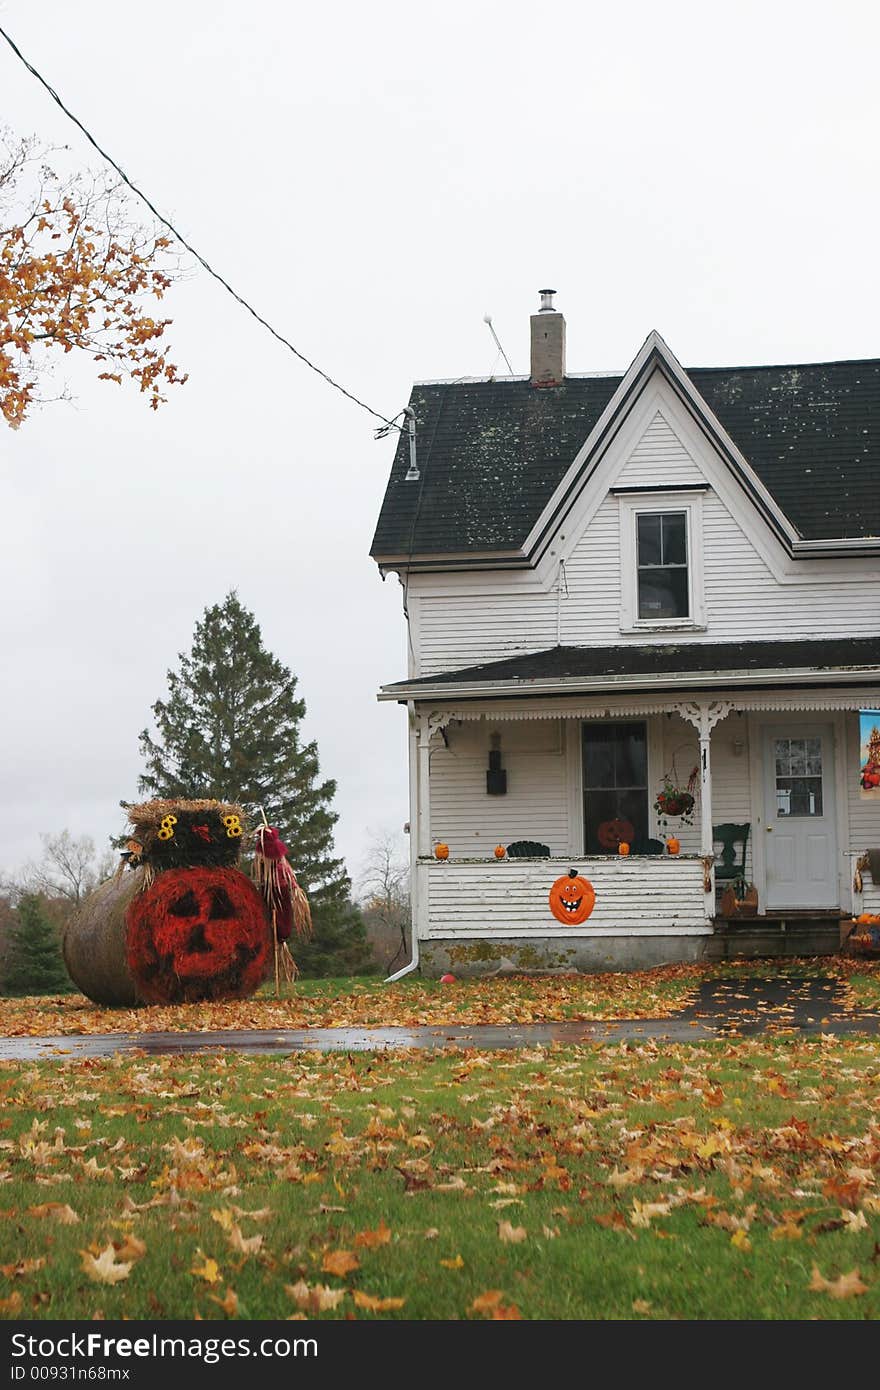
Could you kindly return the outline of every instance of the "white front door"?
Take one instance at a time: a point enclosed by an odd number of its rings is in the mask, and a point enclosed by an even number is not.
[[[763,748],[765,821],[759,831],[764,841],[766,868],[766,909],[831,908],[839,906],[833,732],[831,726],[793,723],[764,726]]]

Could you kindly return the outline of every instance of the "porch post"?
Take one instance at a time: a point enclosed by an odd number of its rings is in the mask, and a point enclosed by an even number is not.
[[[701,850],[706,868],[704,875],[705,903],[705,915],[707,919],[714,917],[715,895],[714,854],[712,807],[711,757],[711,724],[708,706],[699,704],[699,761],[701,785]]]
[[[716,723],[727,716],[733,707],[731,702],[723,700],[695,700],[676,705],[677,712],[697,729],[699,740],[701,854],[704,858],[704,910],[707,921],[715,916],[715,891],[711,764],[711,731]]]

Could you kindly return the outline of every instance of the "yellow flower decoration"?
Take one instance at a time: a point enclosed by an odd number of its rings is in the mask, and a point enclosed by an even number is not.
[[[222,822],[226,829],[227,837],[232,838],[239,837],[244,833],[241,825],[239,816],[236,814],[228,814],[222,818]]]
[[[174,831],[172,826],[163,824],[158,831],[158,839],[162,841],[168,841],[174,837]]]
[[[170,830],[177,822],[177,817],[171,814],[167,814],[160,823],[161,828]]]

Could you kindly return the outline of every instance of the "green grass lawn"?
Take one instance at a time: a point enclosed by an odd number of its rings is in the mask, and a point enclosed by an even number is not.
[[[287,1059],[203,1056],[0,1065],[0,1308],[6,1318],[181,1318],[390,1317],[437,1319],[519,1315],[523,1318],[862,1318],[880,1315],[880,1043],[786,1038],[693,1045],[616,1045],[500,1053],[295,1056]]]

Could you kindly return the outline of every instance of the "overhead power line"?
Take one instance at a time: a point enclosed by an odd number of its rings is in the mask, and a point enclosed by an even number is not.
[[[63,112],[79,129],[94,148],[117,173],[123,181],[150,210],[157,219],[196,260],[212,278],[218,282],[239,304],[279,342],[295,355],[301,362],[336,390],[382,423],[383,428],[376,436],[387,434],[389,428],[400,429],[396,422],[401,412],[392,419],[377,411],[344,387],[297,349],[291,341],[276,329],[241,295],[231,285],[156,207],[150,199],[129,177],[122,168],[98,142],[87,128],[67,106],[58,93],[25,56],[9,34],[0,25],[0,34],[16,56],[30,73],[43,87]]]

